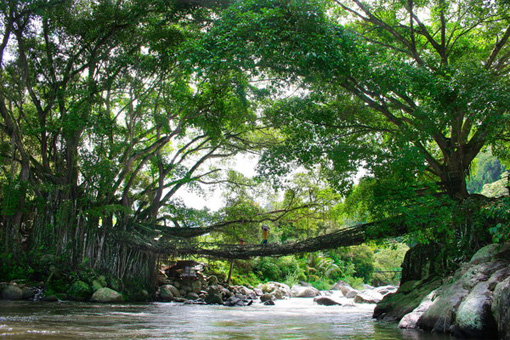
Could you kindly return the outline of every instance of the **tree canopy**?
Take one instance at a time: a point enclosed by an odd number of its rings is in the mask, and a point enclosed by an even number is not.
[[[272,79],[274,83],[295,86],[297,95],[283,96],[267,104],[264,117],[282,132],[282,141],[266,154],[263,168],[278,173],[294,161],[307,165],[322,164],[340,187],[362,166],[377,178],[392,177],[407,185],[423,186],[438,182],[451,197],[461,198],[467,195],[465,180],[473,160],[485,145],[503,146],[509,141],[509,89],[510,27],[508,7],[504,2],[470,1],[290,1],[237,1],[223,16],[207,38],[208,58],[214,66],[223,60],[231,60],[226,67],[239,68],[260,79]],[[213,65],[211,73],[219,72]]]

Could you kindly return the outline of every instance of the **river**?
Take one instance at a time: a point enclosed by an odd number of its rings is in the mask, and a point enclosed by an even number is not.
[[[440,335],[433,335],[411,330],[399,330],[395,324],[374,321],[371,317],[375,305],[337,306],[322,306],[315,304],[311,298],[294,298],[287,300],[277,300],[275,306],[266,306],[259,303],[244,307],[227,307],[216,305],[188,305],[172,303],[126,304],[102,304],[67,302],[56,303],[0,301],[0,339],[124,339],[189,339],[272,340],[293,339],[314,340],[337,339],[362,340],[444,340],[452,338]]]

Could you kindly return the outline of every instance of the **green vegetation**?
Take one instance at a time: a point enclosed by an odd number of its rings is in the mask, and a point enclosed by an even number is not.
[[[485,150],[485,151],[481,153],[475,158],[471,171],[472,175],[468,178],[467,187],[469,192],[474,193],[482,193],[483,188],[485,184],[489,184],[494,182],[500,179],[505,172],[505,166],[501,163],[499,159],[492,155],[489,150]]]
[[[269,245],[311,240],[363,222],[370,223],[367,241],[401,235],[403,244],[436,243],[454,266],[488,242],[509,240],[508,199],[489,200],[479,196],[484,184],[497,180],[510,165],[510,15],[508,1],[414,1],[268,0],[213,1],[155,0],[85,1],[7,0],[0,7],[0,281],[25,277],[61,291],[77,280],[91,284],[95,277],[106,276],[108,284],[133,293],[154,288],[156,267],[162,256],[199,254],[201,249],[219,249],[234,245],[260,245],[262,224],[270,226]],[[381,248],[369,242],[353,248],[323,250],[315,253],[234,262],[232,279],[251,284],[258,280],[309,281],[322,288],[339,279],[386,283],[394,279],[380,273],[396,269],[404,251],[403,246]],[[218,211],[190,208],[180,195],[186,189],[205,194],[209,185],[224,191],[224,204]],[[233,170],[229,162],[238,155],[247,153],[259,155],[258,176],[250,179]],[[230,263],[217,263],[222,272],[230,272]]]
[[[348,283],[354,287],[361,287],[363,283],[378,285],[398,285],[400,277],[400,265],[403,261],[403,257],[408,248],[405,244],[399,243],[388,245],[356,246],[332,251],[311,253],[304,255],[292,255],[275,258],[269,257],[263,257],[247,260],[235,260],[232,273],[231,284],[256,286],[261,282],[273,281],[285,283],[290,286],[304,282],[310,283],[315,287],[322,290],[329,290],[334,283],[340,280]],[[226,280],[231,263],[224,261],[206,261],[208,265],[207,271]]]

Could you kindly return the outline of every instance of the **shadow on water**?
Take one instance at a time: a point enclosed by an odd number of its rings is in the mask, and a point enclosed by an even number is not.
[[[46,340],[61,339],[181,339],[280,340],[284,339],[301,340],[347,339],[352,340],[443,340],[451,338],[441,335],[435,335],[409,330],[399,330],[395,324],[375,322],[371,317],[374,305],[358,305],[354,307],[332,306],[318,306],[310,299],[278,300],[276,306],[265,306],[257,303],[247,307],[230,307],[205,305],[187,305],[168,303],[103,305],[99,304],[69,302],[57,303],[41,303],[0,301],[0,339],[42,339]]]

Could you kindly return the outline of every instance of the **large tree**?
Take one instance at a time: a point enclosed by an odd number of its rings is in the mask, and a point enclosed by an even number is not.
[[[393,178],[394,183],[423,188],[425,183],[437,183],[453,198],[467,197],[466,180],[472,161],[485,145],[502,145],[510,139],[510,77],[510,22],[508,1],[467,1],[343,1],[339,0],[327,1],[250,0],[236,2],[212,30],[206,43],[211,73],[221,72],[218,61],[232,69],[244,69],[254,79],[264,80],[263,84],[286,86],[296,89],[295,95],[271,102],[265,112],[268,120],[281,129],[282,141],[265,160],[270,169],[281,169],[294,160],[307,165],[322,163],[341,185],[361,166],[377,178]]]
[[[250,107],[245,98],[243,78],[229,74],[207,79],[196,74],[188,58],[190,46],[209,24],[213,9],[187,1],[12,1],[0,4],[0,137],[2,141],[0,176],[2,212],[0,236],[3,259],[23,263],[26,257],[36,261],[41,255],[50,254],[70,268],[84,264],[120,277],[140,276],[142,280],[154,274],[155,253],[134,250],[128,243],[141,235],[153,239],[162,233],[157,228],[179,226],[181,204],[174,198],[182,187],[218,172],[219,166],[210,166],[209,160],[228,157],[246,147],[243,136],[251,129]]]

